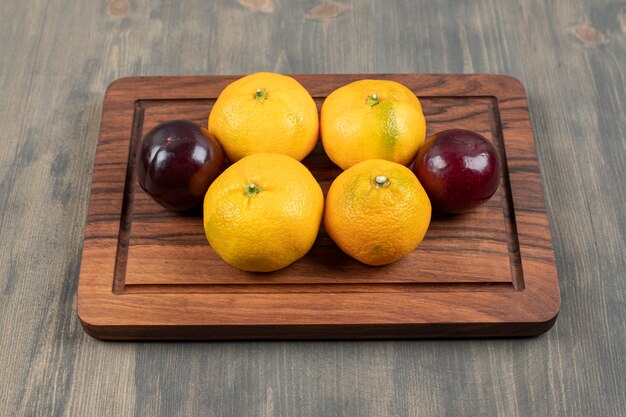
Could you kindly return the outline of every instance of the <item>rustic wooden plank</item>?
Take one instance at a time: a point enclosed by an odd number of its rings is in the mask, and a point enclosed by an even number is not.
[[[342,1],[330,4],[316,1],[133,1],[87,2],[52,0],[1,3],[0,24],[0,257],[0,415],[140,415],[207,414],[227,416],[322,416],[344,414],[367,416],[397,415],[626,416],[625,389],[626,324],[621,317],[626,292],[624,256],[626,244],[624,161],[626,37],[624,3],[606,0],[506,1]],[[289,73],[450,73],[469,72],[507,73],[521,79],[527,87],[562,291],[562,311],[554,329],[540,338],[484,341],[358,342],[135,344],[98,343],[82,333],[74,310],[78,264],[103,93],[109,82],[120,76],[238,74],[272,69]]]

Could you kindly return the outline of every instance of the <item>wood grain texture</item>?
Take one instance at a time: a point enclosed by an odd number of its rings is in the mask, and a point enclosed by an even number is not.
[[[0,3],[0,322],[0,416],[118,415],[323,416],[335,415],[398,416],[564,416],[626,416],[626,325],[622,313],[626,298],[626,219],[625,145],[626,129],[626,57],[625,2],[617,0],[495,1],[338,1],[339,9],[332,2],[304,1],[123,1],[30,0]],[[304,73],[507,73],[520,79],[527,89],[554,244],[562,298],[561,311],[555,327],[540,338],[454,341],[186,343],[101,343],[83,334],[76,313],[76,285],[102,101],[106,86],[116,78],[133,75],[183,75],[242,74],[260,70]],[[253,5],[273,5],[273,12],[264,12]]]
[[[257,274],[241,272],[225,263],[205,242],[200,212],[197,216],[168,213],[137,188],[135,154],[142,135],[162,121],[187,118],[204,125],[217,95],[237,77],[130,77],[113,81],[105,96],[93,176],[78,291],[78,315],[87,333],[102,339],[202,339],[391,338],[537,335],[552,326],[559,309],[559,293],[550,235],[524,89],[520,82],[506,75],[377,75],[373,77],[398,81],[420,96],[430,134],[458,126],[478,131],[494,143],[502,160],[501,184],[494,198],[471,214],[450,218],[435,215],[422,245],[396,264],[373,268],[350,259],[321,231],[311,251],[295,264],[274,273]],[[293,75],[320,104],[333,90],[369,75]],[[326,191],[340,170],[331,162],[320,145],[303,161]]]

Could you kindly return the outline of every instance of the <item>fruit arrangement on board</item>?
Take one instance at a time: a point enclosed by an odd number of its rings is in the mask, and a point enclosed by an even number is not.
[[[328,235],[342,251],[364,264],[376,266],[393,263],[414,250],[422,241],[429,227],[432,209],[451,214],[466,213],[488,201],[496,191],[500,181],[500,162],[496,148],[478,133],[463,129],[448,129],[426,139],[426,122],[419,99],[409,88],[395,81],[383,80],[359,80],[339,88],[326,97],[318,116],[316,104],[307,90],[293,78],[275,73],[255,73],[236,80],[222,91],[210,112],[206,129],[190,121],[176,120],[157,125],[144,136],[137,150],[137,175],[140,187],[158,203],[169,210],[185,211],[203,204],[204,231],[211,247],[228,264],[246,271],[267,272],[284,268],[304,256],[313,246],[322,223]],[[327,157],[344,171],[332,182],[325,199],[320,186],[302,161],[315,147],[319,136]]]

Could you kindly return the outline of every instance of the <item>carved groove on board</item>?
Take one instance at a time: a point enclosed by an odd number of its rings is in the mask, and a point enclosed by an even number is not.
[[[507,233],[509,251],[509,255],[511,266],[512,282],[515,289],[521,292],[524,288],[524,283],[516,221],[510,185],[508,161],[504,144],[504,139],[499,107],[497,98],[493,97],[491,104],[491,116],[490,118],[493,137],[499,139],[494,141],[498,150],[501,162],[502,173],[507,189],[505,197],[502,201],[503,207],[502,207],[505,218],[505,226]]]
[[[126,168],[126,173],[121,217],[119,230],[112,290],[115,293],[122,293],[125,285],[124,281],[126,268],[132,223],[133,203],[136,184],[135,164],[136,148],[139,140],[142,136],[144,112],[144,109],[140,101],[136,101],[134,107],[134,113],[133,122],[129,144],[128,162]]]
[[[224,284],[206,283],[172,284],[168,283],[154,284],[126,284],[125,280],[134,211],[133,207],[134,195],[137,189],[135,169],[135,157],[137,146],[144,133],[144,119],[146,108],[165,108],[169,106],[199,106],[206,107],[208,112],[215,101],[214,97],[188,99],[183,98],[173,99],[143,98],[135,101],[133,123],[129,144],[129,151],[124,192],[124,199],[117,247],[113,293],[118,294],[129,292],[139,293],[143,291],[152,292],[151,288],[160,285],[169,292],[177,292],[189,293],[196,292],[207,293],[213,290],[220,293],[227,292],[267,292],[272,285],[277,286],[273,291],[280,292],[287,287],[292,291],[328,291],[316,285],[305,283],[279,282],[274,284],[266,282],[228,283]],[[493,282],[468,283],[460,281],[452,281],[444,283],[420,282],[402,283],[401,288],[417,291],[431,291],[435,288],[441,291],[457,291],[461,289],[481,290],[483,285],[490,289],[500,288],[523,290],[524,286],[519,247],[513,210],[504,143],[497,97],[491,96],[420,96],[421,102],[431,102],[442,100],[487,104],[492,138],[497,148],[502,164],[504,177],[501,186],[505,188],[505,197],[502,202],[511,267],[512,281],[503,283]],[[331,291],[346,292],[359,292],[368,291],[367,285],[374,285],[381,291],[393,290],[387,282],[369,281],[366,286],[360,282],[350,283],[340,282],[325,283]],[[327,95],[318,95],[318,108]],[[186,285],[193,286],[187,290]],[[460,289],[453,284],[461,285]]]

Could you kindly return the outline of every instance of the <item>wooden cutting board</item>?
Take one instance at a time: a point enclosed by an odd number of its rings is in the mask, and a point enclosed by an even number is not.
[[[382,267],[368,267],[342,254],[322,229],[312,250],[304,258],[282,270],[271,273],[247,273],[225,264],[212,250],[204,237],[201,214],[184,216],[166,211],[154,202],[136,185],[135,150],[141,137],[158,122],[185,118],[205,125],[212,106],[222,89],[238,76],[148,77],[124,78],[112,83],[105,96],[93,175],[78,290],[78,314],[86,333],[101,339],[239,339],[390,338],[518,336],[537,335],[552,327],[560,307],[559,290],[534,141],[524,88],[515,78],[498,75],[295,75],[320,106],[329,92],[356,79],[373,78],[396,80],[414,91],[421,101],[426,116],[428,135],[449,128],[467,128],[481,133],[496,145],[504,165],[499,191],[486,205],[467,215],[448,217],[435,214],[425,239],[417,249],[397,263]],[[326,192],[340,170],[328,160],[320,144],[304,161]]]

